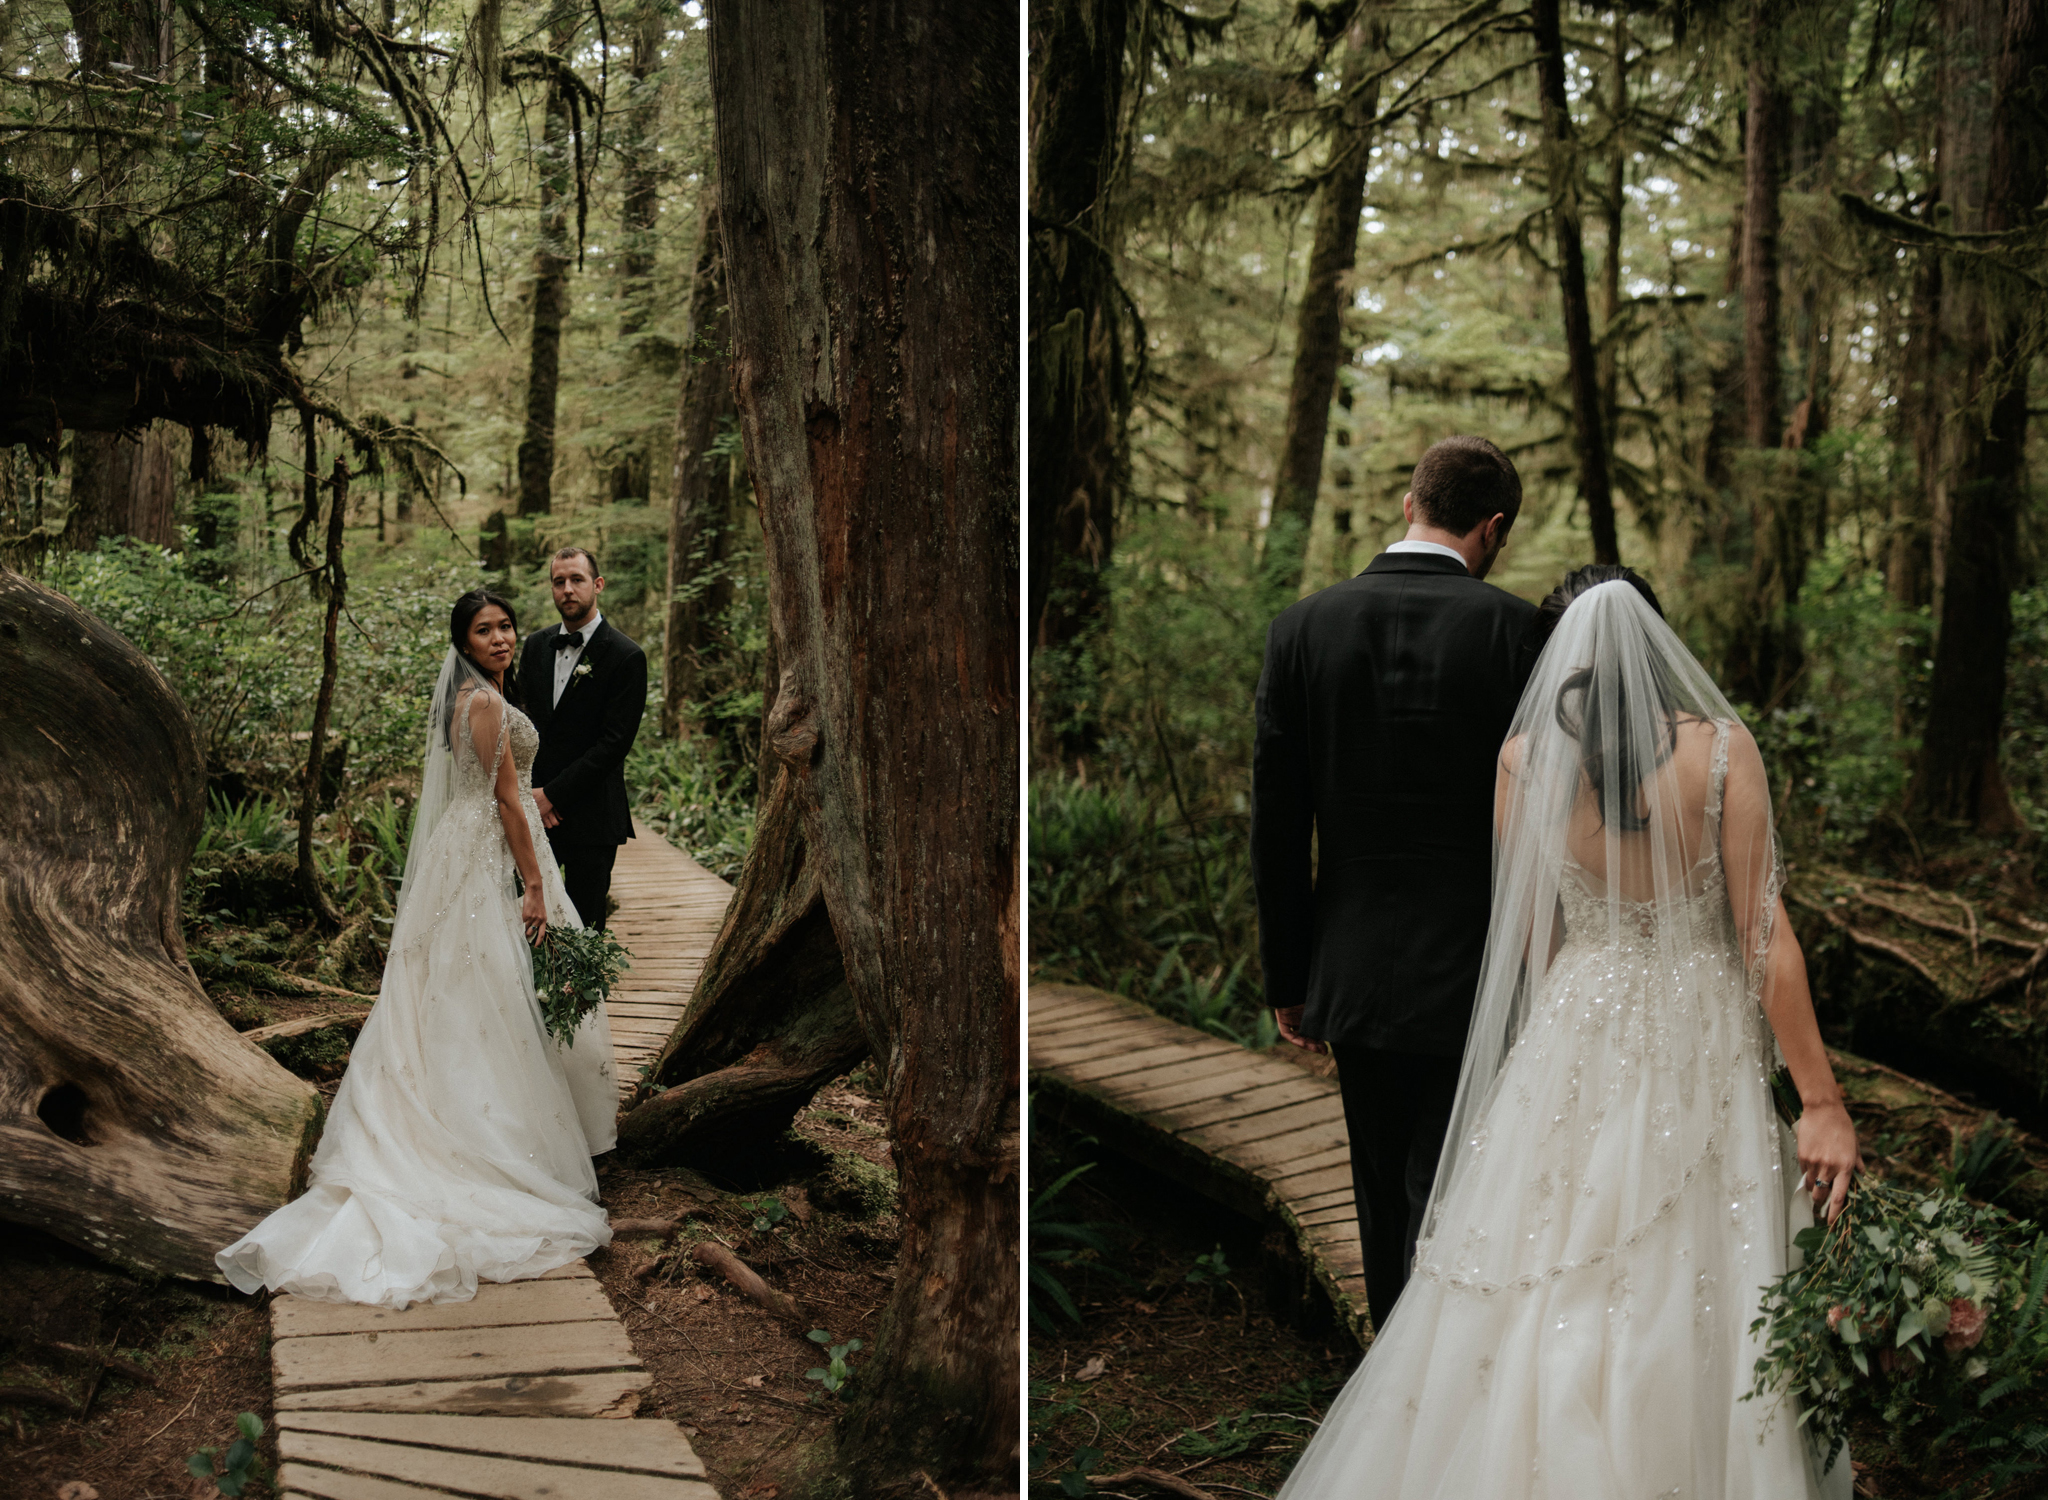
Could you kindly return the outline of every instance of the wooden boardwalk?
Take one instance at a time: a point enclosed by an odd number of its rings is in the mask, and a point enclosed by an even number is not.
[[[717,1500],[700,1462],[675,1423],[634,1416],[649,1380],[600,1284],[580,1260],[538,1279],[481,1286],[473,1302],[416,1306],[403,1312],[278,1297],[272,1303],[275,1422],[284,1500]],[[643,828],[621,851],[612,885],[620,906],[610,925],[634,956],[634,966],[609,1004],[622,1086],[629,1089],[686,1004],[731,892],[727,884]]]
[[[1029,991],[1029,1065],[1041,1104],[1112,1142],[1118,1152],[1251,1218],[1278,1218],[1299,1244],[1310,1273],[1346,1325],[1362,1340],[1369,1326],[1345,1127],[1337,1085],[1278,1057],[1254,1052],[1170,1021],[1142,1004],[1101,990],[1061,984],[1034,984]]]

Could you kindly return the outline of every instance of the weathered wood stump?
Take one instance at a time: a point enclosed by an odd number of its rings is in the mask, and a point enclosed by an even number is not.
[[[708,1158],[776,1138],[824,1084],[861,1063],[870,1046],[856,1014],[815,866],[807,854],[797,777],[785,767],[771,788],[733,898],[688,1008],[655,1062],[651,1081],[659,1091],[620,1121],[619,1150],[624,1160],[649,1164]]]
[[[187,711],[155,670],[124,638],[57,594],[0,567],[0,782],[8,791],[0,801],[0,1218],[37,1226],[106,1258],[144,1271],[219,1281],[212,1256],[300,1187],[322,1115],[319,1097],[219,1017],[186,960],[180,923],[180,887],[205,811],[203,762]]]

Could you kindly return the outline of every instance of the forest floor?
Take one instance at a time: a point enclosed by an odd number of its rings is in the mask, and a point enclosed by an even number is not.
[[[861,1073],[823,1089],[782,1142],[727,1171],[640,1170],[600,1163],[601,1200],[614,1219],[688,1216],[669,1254],[653,1238],[625,1239],[589,1257],[653,1382],[638,1413],[678,1421],[726,1500],[774,1500],[779,1463],[828,1429],[839,1400],[805,1373],[829,1361],[810,1329],[872,1345],[875,1317],[892,1283],[898,1238],[882,1109]],[[217,1493],[211,1481],[192,1478],[185,1461],[201,1447],[232,1442],[238,1412],[272,1417],[269,1320],[265,1301],[220,1288],[132,1277],[44,1234],[0,1226],[0,1386],[48,1392],[48,1404],[0,1392],[0,1500],[199,1500]],[[803,1326],[782,1322],[686,1257],[689,1243],[714,1236],[799,1305]],[[99,1369],[96,1353],[115,1352],[136,1373]],[[265,1466],[275,1471],[275,1445],[268,1431],[260,1447]],[[297,1002],[272,1002],[280,1021],[297,1013]],[[857,1382],[863,1354],[850,1357]]]
[[[1074,1262],[1048,1267],[1078,1304],[1079,1323],[1057,1315],[1042,1294],[1033,1298],[1051,1317],[1030,1336],[1030,1492],[1034,1500],[1070,1495],[1170,1493],[1146,1480],[1117,1479],[1141,1467],[1172,1477],[1183,1496],[1273,1495],[1361,1353],[1321,1307],[1296,1297],[1283,1237],[1275,1230],[1219,1208],[1122,1162],[1098,1139],[1039,1128],[1033,1134],[1033,1182],[1050,1183],[1076,1166],[1087,1169],[1034,1219],[1034,1245],[1072,1247],[1080,1241],[1045,1234],[1046,1219],[1092,1231],[1106,1250],[1084,1250]],[[2048,1179],[2048,1141],[2017,1130],[1977,1104],[1865,1059],[1837,1053],[1834,1060],[1871,1168],[1891,1180],[1925,1190],[1987,1126],[2006,1140],[1974,1188],[2019,1211],[2038,1214]],[[1943,1494],[1976,1495],[1968,1465],[1932,1480],[1895,1459],[1874,1429],[1851,1434],[1856,1495],[1884,1500],[1928,1500]],[[2005,1490],[1998,1500],[2041,1494],[2038,1478]]]

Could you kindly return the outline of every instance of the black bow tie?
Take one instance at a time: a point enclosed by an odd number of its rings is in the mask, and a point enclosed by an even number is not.
[[[556,644],[556,649],[560,651],[580,648],[584,643],[584,635],[579,631],[564,634],[559,637]]]

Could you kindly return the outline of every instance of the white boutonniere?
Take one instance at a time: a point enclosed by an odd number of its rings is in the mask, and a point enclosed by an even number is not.
[[[581,663],[574,668],[572,672],[572,678],[580,678],[590,674],[593,669],[591,665],[587,663]]]

